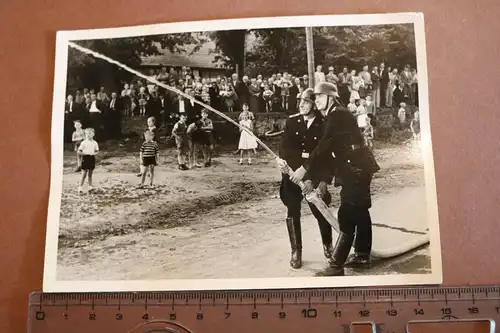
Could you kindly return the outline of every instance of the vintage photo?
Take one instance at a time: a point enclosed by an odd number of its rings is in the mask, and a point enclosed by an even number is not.
[[[442,274],[438,217],[429,114],[426,52],[423,15],[418,13],[257,18],[175,23],[106,29],[64,31],[57,34],[52,122],[51,186],[48,215],[44,283],[45,292],[300,288],[422,284],[442,283]]]

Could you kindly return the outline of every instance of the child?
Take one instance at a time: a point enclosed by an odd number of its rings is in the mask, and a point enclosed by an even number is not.
[[[232,89],[230,85],[225,85],[223,89],[223,90],[220,91],[220,95],[222,98],[224,102],[228,112],[233,112],[233,109],[235,105],[235,99],[237,99],[237,97],[235,91],[233,90]]]
[[[253,113],[249,110],[249,106],[248,103],[244,102],[242,105],[242,111],[239,115],[238,119],[240,122],[243,118],[243,115],[247,115],[249,120],[253,121],[255,118]]]
[[[251,158],[251,150],[255,150],[257,147],[257,142],[255,138],[250,134],[246,131],[240,128],[241,133],[238,147],[240,151],[240,157],[239,164],[242,165],[243,163],[243,155],[245,150],[248,151],[248,162],[249,166],[252,163]],[[249,117],[249,113],[243,113],[241,122],[239,122],[241,126],[245,127],[252,132],[252,122]]]
[[[214,147],[213,142],[214,142],[213,135],[213,125],[212,120],[208,118],[208,110],[203,109],[201,114],[202,118],[200,122],[201,122],[201,130],[203,131],[204,135],[202,142],[202,147],[204,162],[204,166],[207,167],[211,166],[211,159]]]
[[[131,102],[130,96],[131,90],[130,92],[129,84],[125,83],[124,85],[124,89],[122,90],[121,95],[123,101],[124,115],[128,116],[130,114]]]
[[[374,102],[372,101],[372,97],[373,96],[370,95],[366,96],[366,101],[365,105],[366,111],[367,114],[370,119],[371,126],[373,127],[375,125],[375,121],[374,121],[376,110],[376,106]]]
[[[282,109],[286,111],[288,110],[288,100],[290,95],[289,86],[290,88],[289,82],[285,79],[283,79],[282,82],[281,99],[282,97]]]
[[[201,98],[202,102],[208,105],[210,105],[211,100],[209,92],[209,86],[203,85],[202,89],[201,90]]]
[[[188,147],[189,151],[188,150],[189,164],[189,168],[200,167],[202,165],[197,162],[198,152],[198,147],[202,142],[202,138],[203,132],[201,129],[201,120],[197,120],[190,124],[187,128]]]
[[[255,118],[254,113],[249,110],[249,106],[248,103],[244,102],[242,106],[242,110],[244,110],[239,114],[238,121],[241,121],[245,115],[247,116],[251,123],[252,122],[253,122]],[[255,155],[256,154],[257,154],[255,147],[253,150]]]
[[[175,124],[172,130],[172,134],[175,138],[177,148],[178,152],[177,153],[179,169],[182,170],[189,170],[185,163],[185,157],[187,141],[188,140],[187,135],[187,127],[186,123],[187,117],[184,113],[181,113],[179,121]]]
[[[274,93],[270,89],[269,84],[265,83],[264,84],[264,90],[262,96],[265,103],[266,112],[271,112],[272,110],[272,98]]]
[[[139,112],[141,116],[144,116],[146,113],[146,108],[148,96],[146,93],[146,88],[144,87],[140,87],[139,96],[138,94],[139,104]]]
[[[370,150],[373,150],[373,136],[374,138],[373,131],[373,127],[371,124],[371,119],[372,118],[368,117],[366,119],[366,125],[363,129],[363,132],[362,132],[365,142],[365,143]]]
[[[185,78],[185,89],[190,88],[188,89],[192,89],[194,85],[194,83],[191,76],[190,75],[186,75]]]
[[[82,125],[80,121],[79,120],[75,120],[74,122],[74,126],[75,130],[72,135],[72,142],[74,142],[74,151],[76,152],[77,158],[77,167],[75,171],[76,172],[82,171],[81,170],[81,157],[78,153],[78,149],[81,143],[84,141],[85,137],[85,133],[83,129],[82,130]]]
[[[195,76],[193,84],[193,88],[195,92],[195,96],[201,98],[201,97],[203,86],[202,82],[201,84],[201,79],[199,76]]]
[[[99,151],[99,147],[97,142],[93,140],[95,133],[94,128],[86,128],[84,131],[85,135],[85,139],[81,143],[78,149],[78,154],[81,155],[81,163],[82,175],[80,184],[78,188],[78,193],[81,193],[83,185],[88,174],[88,183],[89,185],[88,190],[90,193],[93,189],[92,182],[93,171],[95,168],[95,156]]]
[[[400,109],[398,110],[398,114],[399,124],[402,128],[406,123],[406,103],[402,102],[400,104]]]
[[[372,118],[372,117],[375,113],[376,112],[375,103],[373,103],[371,94],[370,96],[369,94],[367,97],[366,95],[366,100],[365,105],[367,112],[368,115],[373,115],[369,117]]]
[[[131,116],[135,116],[136,115],[136,111],[138,106],[137,95],[136,91],[133,85],[131,83],[130,88],[130,92],[129,96],[130,102],[130,114]]]
[[[157,129],[155,125],[155,118],[153,117],[149,117],[147,120],[147,130],[151,132],[153,135],[153,141],[157,142],[156,141],[156,135]],[[142,158],[140,158],[140,173],[136,175],[138,176],[136,177],[142,177],[145,171],[145,168],[142,162]]]
[[[148,130],[152,132],[153,134],[153,141],[157,141],[156,140],[157,129],[155,125],[156,121],[155,117],[149,117],[147,120],[147,122]]]
[[[356,113],[355,115],[357,119],[358,127],[360,130],[362,134],[365,128],[366,128],[368,119],[369,119],[366,108],[365,101],[364,99],[360,99],[359,105],[357,108]]]
[[[153,184],[154,172],[154,168],[157,164],[159,157],[159,148],[157,143],[154,140],[153,142],[154,134],[152,131],[148,130],[144,133],[145,142],[141,145],[140,156],[141,164],[144,168],[142,175],[140,187],[143,187],[146,176],[147,171],[149,168],[150,178],[150,185],[152,188]]]
[[[357,108],[357,104],[356,106],[355,100],[354,98],[350,98],[349,103],[347,107],[349,111],[353,114],[356,114]]]
[[[410,124],[411,132],[412,130],[414,140],[418,140],[420,137],[420,129],[419,112],[417,109],[414,114],[414,117]]]
[[[366,102],[365,99],[360,99],[359,102],[359,106],[357,107],[356,114],[359,115],[363,114],[367,114]]]

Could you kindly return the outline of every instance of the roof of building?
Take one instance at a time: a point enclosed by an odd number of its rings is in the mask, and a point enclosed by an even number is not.
[[[193,68],[224,69],[225,65],[220,61],[216,61],[217,54],[212,51],[216,47],[212,40],[204,43],[198,51],[191,53],[196,46],[197,45],[186,45],[182,47],[186,52],[179,52],[173,53],[166,49],[160,49],[161,54],[143,57],[142,58],[141,66],[171,66],[178,67],[187,66]]]

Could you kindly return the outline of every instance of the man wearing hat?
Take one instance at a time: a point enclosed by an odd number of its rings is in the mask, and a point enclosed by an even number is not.
[[[326,123],[319,111],[315,110],[314,101],[314,92],[313,88],[308,88],[300,95],[299,113],[290,116],[286,122],[279,154],[281,159],[285,160],[288,166],[294,170],[301,166],[317,145],[324,132]],[[292,268],[300,268],[302,264],[301,204],[303,197],[301,188],[291,181],[288,174],[283,173],[280,189],[280,197],[283,203],[287,208],[287,214],[286,223],[291,245],[291,257],[290,264]],[[329,168],[319,168],[316,173],[306,173],[303,178],[307,192],[317,187],[324,202],[329,205],[331,201],[331,196],[327,189],[327,184],[331,184],[333,177]],[[330,258],[333,252],[332,241],[332,228],[326,219],[313,204],[309,203],[310,210],[318,222],[325,257]]]
[[[349,264],[359,266],[369,266],[372,239],[371,220],[369,212],[371,205],[371,197],[370,188],[373,174],[380,169],[369,149],[365,146],[355,118],[348,110],[338,105],[337,97],[339,97],[336,86],[328,82],[322,82],[315,86],[315,103],[317,107],[326,118],[326,128],[323,136],[314,150],[309,154],[309,158],[289,178],[296,183],[302,180],[307,173],[314,173],[323,169],[331,155],[335,158],[331,169],[335,173],[335,184],[342,186],[340,196],[341,201],[338,213],[338,218],[340,233],[328,266],[322,271],[315,275],[320,276],[335,276],[344,275],[344,267],[356,234],[355,249],[355,255]]]

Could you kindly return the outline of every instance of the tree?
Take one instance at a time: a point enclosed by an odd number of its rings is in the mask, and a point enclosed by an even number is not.
[[[274,73],[286,71],[295,73],[299,72],[302,73],[307,72],[307,61],[305,32],[304,28],[289,28],[285,29],[267,29],[253,30],[251,33],[256,37],[256,41],[251,50],[247,52],[247,66],[245,70],[249,75],[262,74],[267,76]]]
[[[331,65],[346,66],[359,70],[365,64],[372,66],[377,65],[381,62],[385,62],[389,65],[394,66],[402,66],[407,63],[412,66],[416,66],[416,55],[414,29],[412,24],[402,24],[400,25],[360,26],[340,27],[332,27],[316,28],[317,35],[321,35],[325,43],[323,47],[318,45],[316,55],[319,63]],[[315,46],[317,38],[315,34]]]
[[[243,76],[245,64],[245,42],[247,30],[228,30],[226,31],[216,31],[208,33],[209,38],[215,43],[216,47],[213,52],[217,54],[215,57],[215,61],[221,61],[237,72],[240,77]]]
[[[383,61],[391,66],[416,65],[415,35],[413,25],[408,24],[400,25],[359,26],[337,27],[319,27],[313,29],[314,43],[314,59],[316,65],[322,64],[324,68],[330,66],[336,66],[338,72],[344,66],[359,70],[364,63],[373,66]],[[253,76],[259,73],[267,75],[281,71],[288,71],[297,75],[307,74],[307,54],[305,28],[282,28],[280,29],[270,29],[256,30],[252,33],[258,37],[252,50],[247,53],[247,64],[245,71]]]
[[[189,44],[196,44],[197,46],[190,52],[194,52],[200,48],[204,40],[200,34],[182,33],[175,34],[122,38],[90,40],[76,41],[75,43],[92,50],[98,52],[133,68],[141,64],[141,56],[146,56],[159,54],[161,49],[166,49],[172,52],[186,52],[183,46]],[[121,69],[115,65],[86,54],[76,49],[69,47],[68,60],[67,83],[69,89],[73,88],[86,87],[97,89],[99,86],[114,87],[120,86],[122,81],[131,79],[132,75],[126,71]]]

